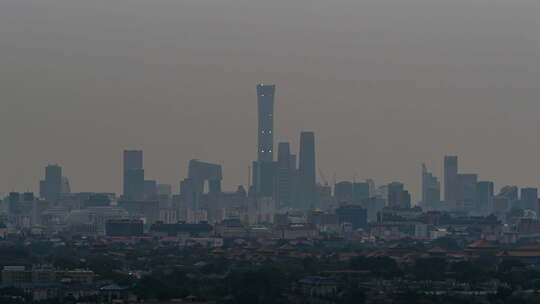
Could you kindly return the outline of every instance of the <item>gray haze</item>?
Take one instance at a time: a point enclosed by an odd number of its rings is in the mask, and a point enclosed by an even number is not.
[[[247,181],[249,161],[256,159],[256,82],[276,83],[276,140],[291,140],[296,153],[300,130],[316,131],[318,165],[330,181],[334,172],[339,179],[374,177],[378,183],[401,179],[418,199],[420,166],[423,161],[441,177],[443,154],[459,154],[462,171],[480,173],[480,179],[494,179],[497,188],[508,182],[540,187],[540,123],[540,0],[59,0],[0,0],[0,137],[2,141],[0,160],[0,191],[36,189],[44,166],[51,161],[61,163],[74,191],[119,191],[121,187],[121,157],[123,149],[144,149],[146,177],[175,185],[185,176],[188,159],[195,158],[224,164],[225,189]]]

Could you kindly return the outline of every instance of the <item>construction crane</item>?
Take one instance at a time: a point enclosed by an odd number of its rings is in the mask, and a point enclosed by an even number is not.
[[[322,180],[323,180],[325,186],[328,186],[329,184],[324,174],[321,169],[318,169],[319,173],[319,176],[320,174]]]

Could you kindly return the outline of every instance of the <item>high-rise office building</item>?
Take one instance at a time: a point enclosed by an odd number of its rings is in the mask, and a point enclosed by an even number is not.
[[[124,170],[137,169],[143,169],[143,151],[141,150],[125,150],[123,153],[123,166]]]
[[[338,220],[340,224],[350,223],[353,229],[364,228],[367,226],[368,218],[368,213],[366,209],[356,205],[347,205],[339,207],[335,210]]]
[[[490,181],[481,181],[477,183],[477,191],[476,189],[477,197],[476,201],[477,203],[477,208],[484,214],[488,214],[492,211],[493,207],[494,187],[494,183]]]
[[[276,197],[277,190],[278,166],[274,161],[273,155],[273,151],[274,107],[275,85],[269,85],[259,84],[256,88],[257,93],[258,113],[258,139],[257,152],[258,156],[257,161],[253,161],[252,178],[253,188],[258,195],[268,197]]]
[[[365,199],[369,198],[369,184],[367,183],[343,181],[335,184],[334,187],[334,196],[338,203],[358,203]]]
[[[273,132],[274,126],[273,122],[274,114],[274,105],[275,85],[267,85],[259,84],[257,87],[258,115],[258,162],[273,162]]]
[[[458,174],[457,178],[458,184],[457,182],[456,205],[456,209],[464,211],[471,211],[476,209],[477,189],[477,181],[478,177],[477,174]]]
[[[58,165],[48,165],[45,169],[45,179],[40,182],[40,196],[47,200],[52,201],[57,200],[62,192],[62,168]]]
[[[298,207],[303,208],[310,208],[315,205],[316,195],[316,170],[315,147],[315,138],[313,132],[302,132],[300,138],[299,163],[299,167],[298,171],[299,177],[299,188],[298,186],[299,196]]]
[[[359,202],[363,200],[368,199],[370,196],[370,187],[368,183],[366,182],[354,182],[352,186],[352,196],[353,202]]]
[[[144,187],[143,185],[144,191],[144,196],[145,200],[155,200],[157,197],[157,182],[154,180],[144,180]]]
[[[139,150],[127,150],[123,152],[123,195],[125,199],[134,200],[144,200],[144,190],[145,182],[144,178],[143,159],[143,151]]]
[[[457,199],[458,177],[458,160],[457,156],[444,156],[444,199],[446,204],[455,204]]]
[[[533,188],[527,187],[529,188],[522,188],[521,191],[521,207],[524,209],[530,209],[535,211],[536,213],[538,210],[538,190],[537,188]]]
[[[290,154],[290,144],[287,142],[281,142],[278,146],[277,177],[277,200],[280,206],[290,206],[293,196],[293,184],[294,176],[295,164],[293,164],[293,155]]]
[[[411,200],[410,193],[404,189],[404,184],[397,182],[393,182],[387,185],[387,190],[388,190],[387,194],[387,198],[388,206],[394,208],[406,209],[411,207]]]
[[[439,207],[440,199],[440,184],[437,178],[431,173],[427,169],[425,165],[426,164],[422,164],[422,174],[421,178],[422,184],[422,192],[421,199],[422,205],[430,209],[436,209]]]
[[[352,183],[348,181],[341,181],[343,182],[339,182],[334,185],[334,196],[337,202],[340,203],[352,203],[353,195],[353,183]]]

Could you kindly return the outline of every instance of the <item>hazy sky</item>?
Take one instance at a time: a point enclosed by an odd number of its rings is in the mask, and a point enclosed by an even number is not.
[[[60,0],[0,0],[0,192],[35,190],[46,163],[57,162],[62,165],[74,191],[121,191],[121,158],[123,149],[144,149],[146,176],[176,186],[185,177],[187,162],[192,158],[224,164],[225,189],[247,181],[249,162],[256,158],[256,82],[276,83],[276,141],[291,141],[296,153],[300,130],[316,131],[318,165],[331,184],[335,172],[337,180],[372,177],[379,183],[401,179],[418,199],[421,162],[441,176],[443,154],[458,154],[463,172],[479,172],[481,180],[494,179],[497,188],[505,184],[540,186],[540,0]]]

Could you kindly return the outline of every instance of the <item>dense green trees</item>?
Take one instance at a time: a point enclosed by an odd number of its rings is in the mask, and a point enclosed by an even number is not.
[[[359,256],[351,259],[349,265],[352,270],[358,270],[369,271],[378,277],[391,278],[399,276],[403,274],[403,273],[397,264],[396,261],[389,257],[369,257]]]

